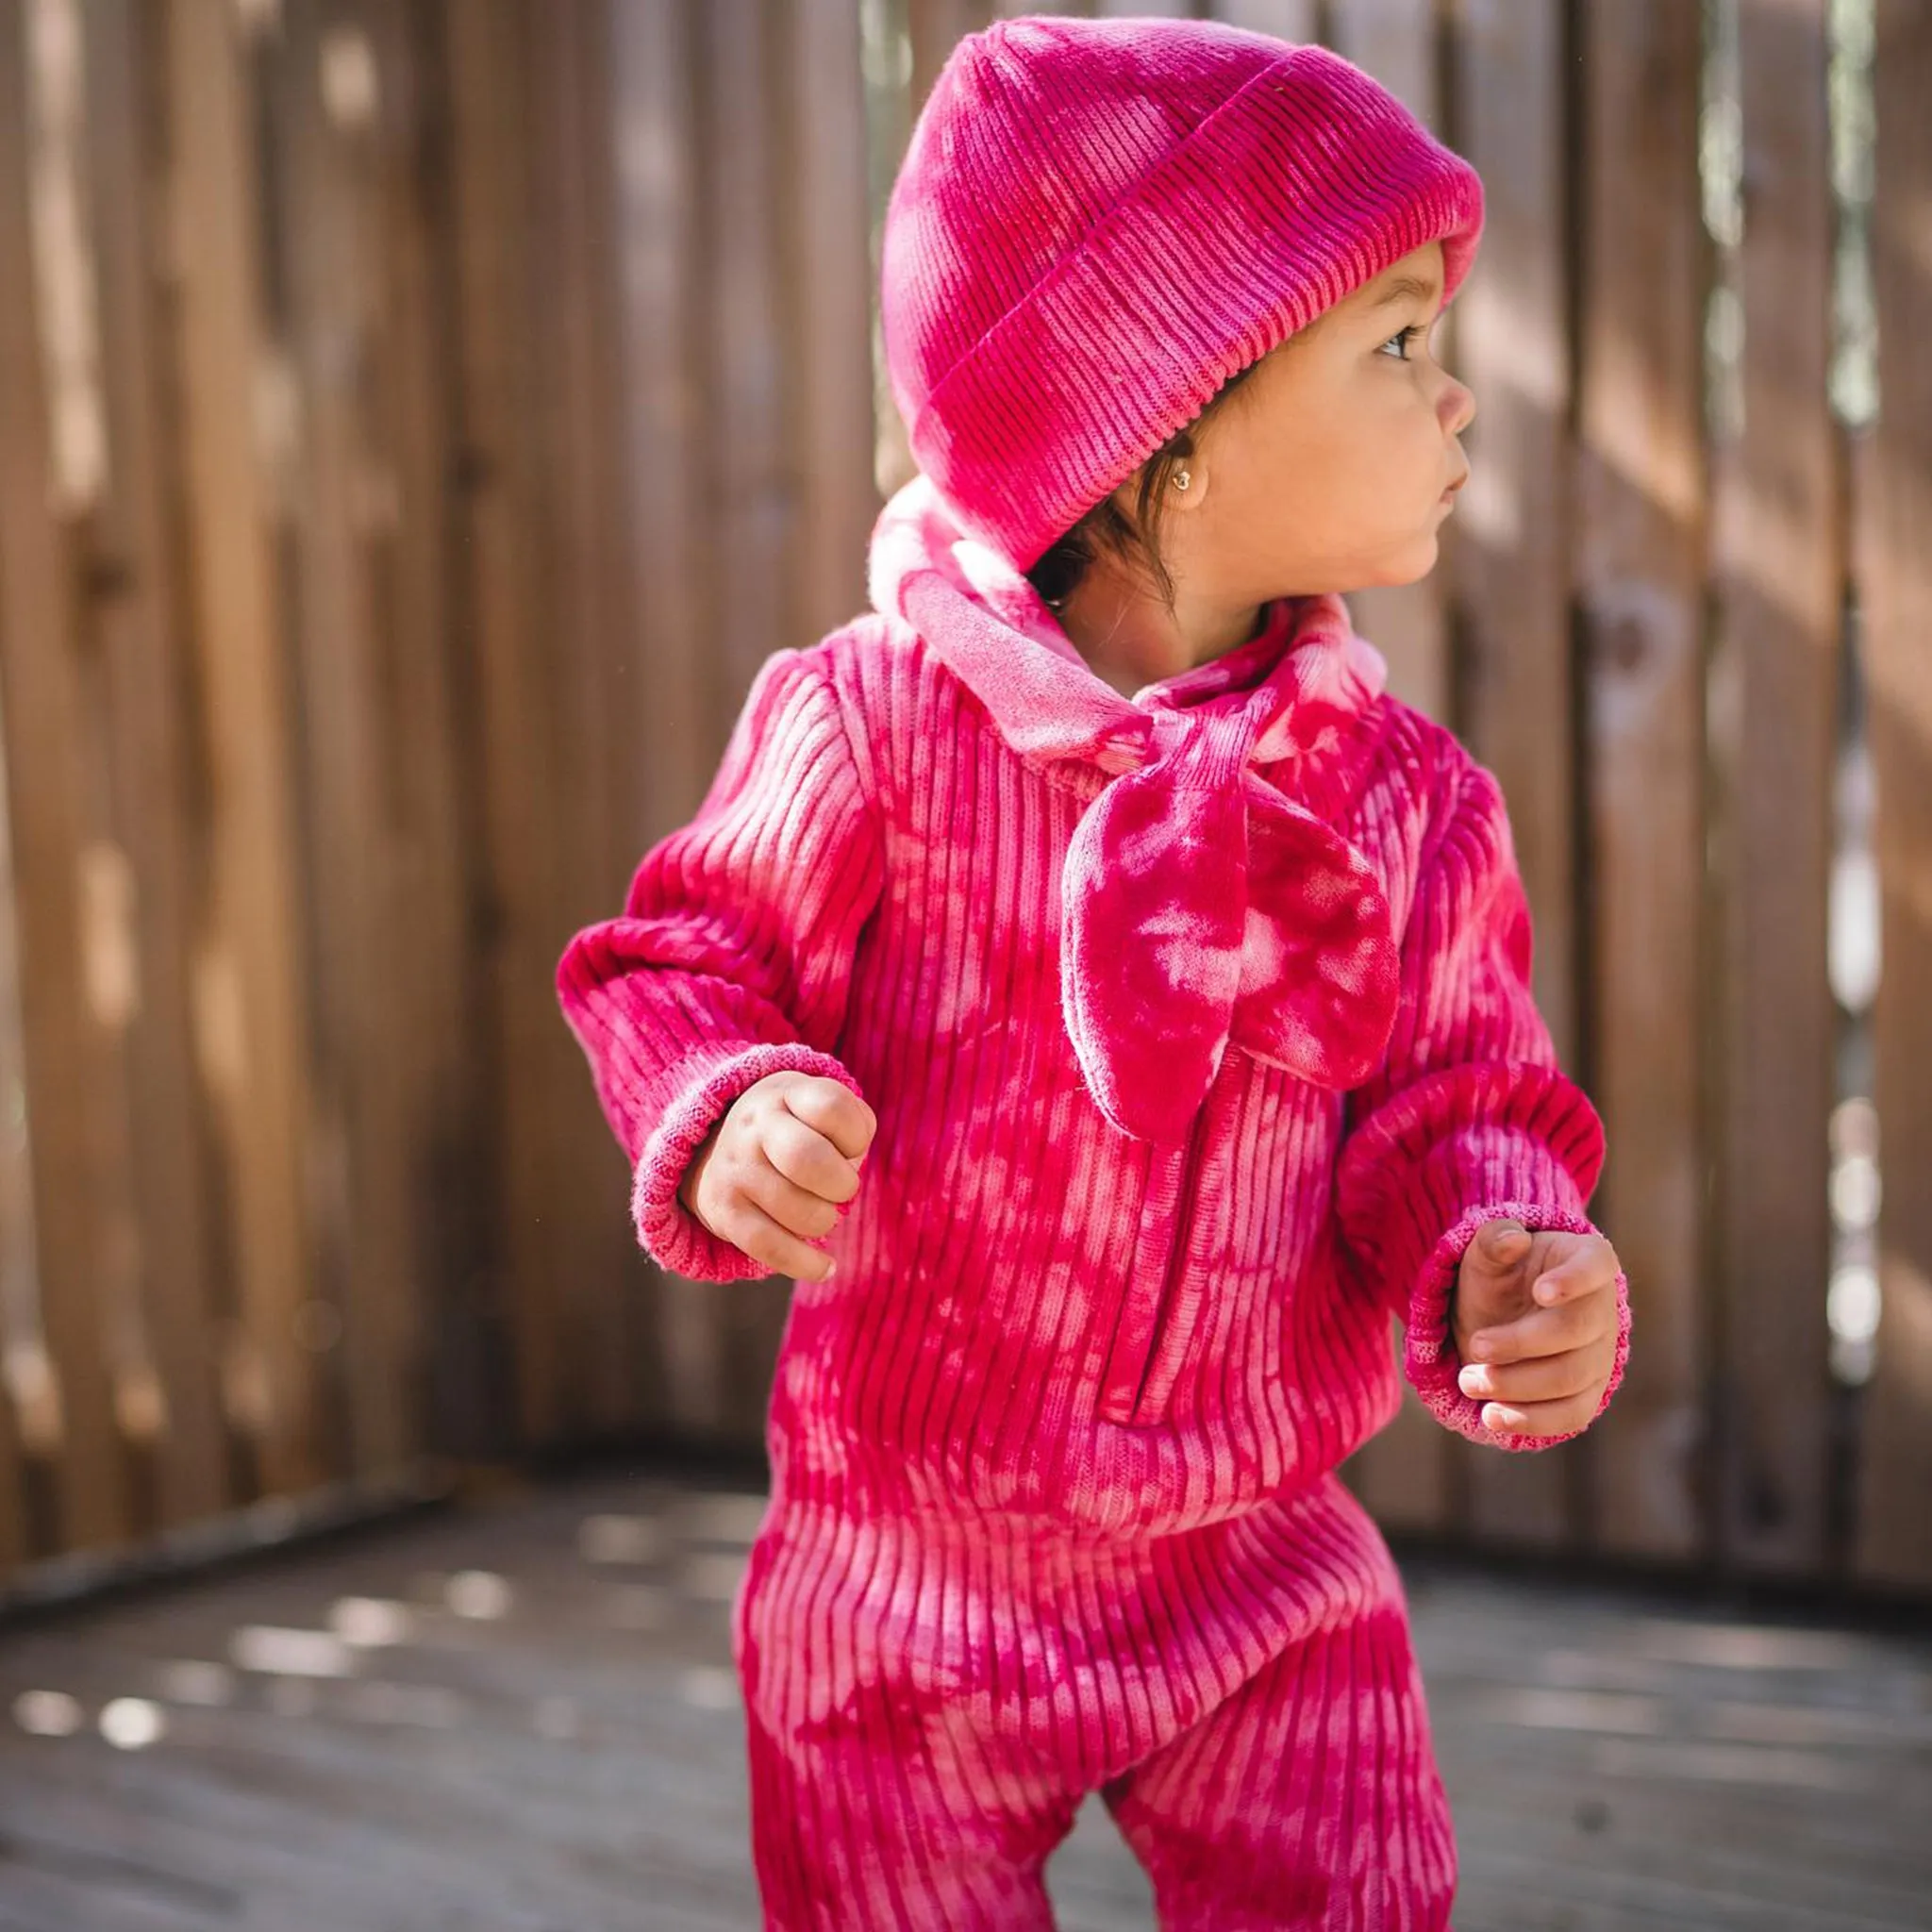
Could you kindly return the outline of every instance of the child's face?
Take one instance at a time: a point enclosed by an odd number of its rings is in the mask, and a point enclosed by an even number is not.
[[[1174,577],[1196,597],[1226,608],[1277,597],[1410,582],[1425,575],[1437,559],[1438,531],[1454,502],[1443,493],[1469,473],[1457,438],[1475,413],[1473,393],[1433,358],[1428,333],[1441,306],[1441,244],[1432,242],[1407,255],[1270,353],[1203,429],[1187,493],[1171,490],[1161,542]],[[1406,278],[1424,282],[1426,293],[1397,292]]]

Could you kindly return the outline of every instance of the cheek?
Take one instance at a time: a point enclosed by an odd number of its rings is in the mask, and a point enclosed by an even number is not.
[[[1442,469],[1443,432],[1423,386],[1398,370],[1310,367],[1296,391],[1271,397],[1265,422],[1241,467],[1237,521],[1257,556],[1274,559],[1285,554],[1355,557],[1388,535],[1407,535],[1433,499]]]
[[[1333,515],[1337,491],[1351,497],[1367,489],[1377,466],[1373,456],[1376,434],[1355,411],[1330,413],[1308,410],[1267,441],[1264,458],[1244,484],[1243,496],[1258,513],[1276,522],[1290,518],[1300,527],[1326,523]]]
[[[1450,466],[1444,455],[1444,432],[1427,395],[1420,385],[1398,384],[1374,411],[1367,412],[1360,431],[1335,473],[1336,493],[1348,501],[1353,515],[1368,526],[1409,524],[1435,502]]]
[[[1305,443],[1291,465],[1285,466],[1274,497],[1277,521],[1288,521],[1295,530],[1319,541],[1356,536],[1383,523],[1401,508],[1405,495],[1402,480],[1412,441],[1397,424],[1361,421],[1343,433]]]

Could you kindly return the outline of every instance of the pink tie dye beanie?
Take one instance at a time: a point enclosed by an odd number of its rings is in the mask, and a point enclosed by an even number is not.
[[[889,200],[881,243],[882,321],[888,372],[915,459],[963,525],[1022,570],[1205,406],[1224,380],[1414,248],[1441,240],[1447,300],[1466,275],[1482,229],[1480,177],[1366,73],[1329,50],[1208,21],[1034,16],[1003,20],[958,42],[924,104]]]

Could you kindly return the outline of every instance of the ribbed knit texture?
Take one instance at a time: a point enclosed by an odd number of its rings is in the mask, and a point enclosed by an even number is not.
[[[874,612],[761,671],[698,817],[644,856],[622,915],[577,933],[558,965],[558,994],[634,1172],[639,1239],[665,1267],[716,1280],[767,1272],[699,1225],[676,1198],[691,1152],[739,1091],[778,1067],[845,1080],[879,1116],[860,1191],[827,1241],[838,1273],[793,1288],[768,1420],[774,1491],[733,1620],[750,1727],[756,1848],[770,1925],[1017,1928],[1050,1924],[1037,1871],[1084,1790],[1102,1787],[1153,1872],[1168,1926],[1443,1927],[1455,1857],[1397,1580],[1378,1534],[1333,1473],[1398,1407],[1390,1316],[1407,1318],[1407,1374],[1444,1424],[1509,1450],[1563,1440],[1491,1434],[1457,1386],[1446,1304],[1462,1247],[1489,1214],[1581,1230],[1605,1150],[1596,1112],[1558,1068],[1529,991],[1530,924],[1498,785],[1450,734],[1385,692],[1382,662],[1336,597],[1281,599],[1249,644],[1125,701],[1090,673],[1024,577],[958,527],[922,477],[886,507],[872,549]],[[1151,961],[1166,963],[1180,1048],[1170,1070]],[[1108,937],[1068,968],[1070,930],[1091,917]],[[1224,959],[1229,894],[1245,906],[1235,971]],[[1200,1100],[1171,1123],[1162,1095],[1200,1078]],[[1129,787],[1156,807],[1122,827],[1114,808]],[[1619,1276],[1620,1348],[1606,1404],[1624,1370],[1630,1308]]]
[[[957,42],[921,108],[889,200],[881,238],[881,319],[889,375],[914,456],[968,529],[1022,569],[1203,407],[1224,381],[1400,258],[1434,239],[1442,242],[1445,308],[1466,275],[1482,231],[1483,190],[1477,174],[1367,73],[1331,50],[1208,21],[1036,17],[1001,21]]]

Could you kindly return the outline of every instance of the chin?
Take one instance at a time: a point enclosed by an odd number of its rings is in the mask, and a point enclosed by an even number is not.
[[[1420,581],[1432,572],[1440,558],[1440,544],[1435,535],[1431,533],[1399,558],[1391,561],[1387,571],[1374,579],[1375,583],[1389,587],[1404,587]]]

